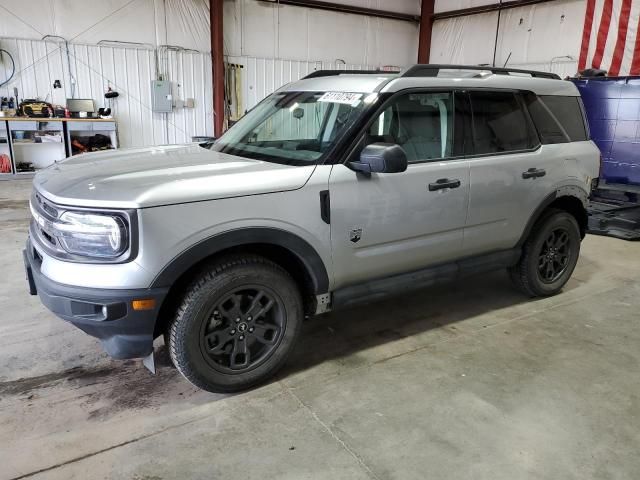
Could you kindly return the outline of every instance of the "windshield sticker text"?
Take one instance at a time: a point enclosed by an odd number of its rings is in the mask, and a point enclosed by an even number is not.
[[[345,104],[355,106],[359,104],[362,94],[360,93],[336,92],[327,92],[321,96],[318,100],[319,102],[323,102]]]

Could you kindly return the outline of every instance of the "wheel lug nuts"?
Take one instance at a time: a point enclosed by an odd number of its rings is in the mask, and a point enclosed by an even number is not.
[[[250,316],[246,319],[249,321],[253,320],[252,319],[252,317]]]
[[[231,330],[230,332],[232,335],[235,334],[235,330]]]
[[[239,339],[242,340],[244,339],[244,336],[242,335],[240,335]]]
[[[249,327],[249,332],[253,332],[254,330],[254,329],[252,326],[250,329]]]
[[[240,322],[240,318],[236,318],[235,321],[236,323]]]

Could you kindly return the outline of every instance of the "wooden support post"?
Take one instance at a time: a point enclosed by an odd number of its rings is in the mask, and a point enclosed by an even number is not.
[[[418,63],[421,64],[425,64],[429,63],[430,52],[432,33],[434,9],[435,0],[422,0],[419,34]]]

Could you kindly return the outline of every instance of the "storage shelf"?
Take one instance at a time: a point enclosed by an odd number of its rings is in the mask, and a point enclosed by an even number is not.
[[[62,141],[58,142],[14,142],[13,145],[14,147],[19,146],[29,146],[34,145],[32,146],[51,145],[63,145]]]
[[[72,145],[72,140],[78,140],[82,142],[82,138],[92,137],[98,134],[109,138],[111,146],[110,150],[118,147],[117,125],[115,119],[47,118],[30,118],[15,117],[11,118],[0,118],[0,153],[9,155],[12,167],[13,173],[0,174],[1,179],[15,178],[21,176],[33,175],[37,171],[65,158],[78,155],[77,148]],[[17,171],[17,165],[28,165],[33,166],[35,170]],[[55,138],[59,137],[59,141],[52,141],[34,142],[33,138]],[[17,135],[22,138],[13,138]],[[45,137],[41,134],[50,134]]]

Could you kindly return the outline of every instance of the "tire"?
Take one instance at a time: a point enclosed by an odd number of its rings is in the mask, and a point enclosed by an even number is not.
[[[194,385],[209,392],[228,393],[247,389],[265,381],[283,366],[299,335],[304,317],[302,300],[298,287],[291,276],[280,267],[264,258],[256,256],[239,256],[223,259],[206,267],[194,280],[186,290],[176,314],[168,329],[168,345],[172,362],[184,377]]]
[[[550,296],[559,293],[571,276],[578,260],[581,240],[580,230],[576,218],[563,210],[549,209],[535,225],[524,245],[522,255],[518,263],[509,269],[510,277],[517,288],[530,297]],[[566,244],[561,243],[561,239],[566,239]]]

